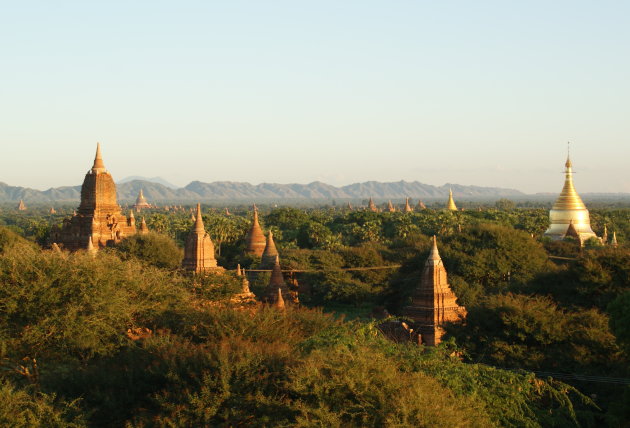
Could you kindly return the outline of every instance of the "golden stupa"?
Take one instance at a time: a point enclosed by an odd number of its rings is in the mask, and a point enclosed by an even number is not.
[[[447,209],[453,211],[457,211],[458,209],[454,201],[453,196],[452,189],[449,189],[449,199],[447,203]]]
[[[571,225],[579,236],[580,241],[583,242],[597,235],[591,230],[589,212],[574,187],[573,182],[573,176],[572,165],[569,155],[565,164],[565,181],[564,186],[558,198],[550,211],[550,225],[544,235],[549,237],[554,240],[560,240],[565,238]]]

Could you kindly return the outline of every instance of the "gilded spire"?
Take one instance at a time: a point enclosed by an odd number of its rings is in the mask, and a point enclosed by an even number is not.
[[[611,241],[611,247],[612,245],[615,249],[618,245],[618,243],[616,235],[616,231],[613,231],[613,235]]]
[[[205,229],[202,217],[201,210],[199,202],[197,205],[196,218],[194,227],[194,231],[197,233],[205,233]]]
[[[394,212],[396,211],[390,199],[388,202],[388,203],[387,207],[389,212]]]
[[[565,182],[562,190],[552,209],[555,210],[586,210],[585,205],[580,197],[574,187],[573,180],[572,162],[571,162],[569,154],[565,163]]]
[[[97,147],[96,152],[94,163],[92,169],[91,168],[92,173],[101,173],[106,172],[106,169],[102,158],[101,149],[100,143],[97,143]]]
[[[449,189],[449,199],[447,205],[447,209],[452,211],[456,211],[458,210],[453,198],[453,196],[452,189]]]

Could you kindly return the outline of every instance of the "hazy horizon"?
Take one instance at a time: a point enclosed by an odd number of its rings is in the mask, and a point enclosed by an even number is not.
[[[105,164],[117,181],[129,176],[161,177],[180,187],[194,180],[290,183],[322,182],[338,186],[367,181],[415,181],[440,186],[446,183],[517,189],[529,194],[561,191],[567,140],[571,141],[576,187],[580,193],[630,192],[629,141],[630,58],[624,53],[630,43],[630,29],[626,24],[630,4],[619,1],[591,2],[575,1],[512,3],[498,1],[433,3],[363,1],[302,3],[286,1],[255,2],[236,0],[232,2],[113,2],[94,4],[79,2],[19,2],[5,6],[0,20],[4,54],[0,58],[0,140],[4,149],[0,161],[0,182],[43,190],[53,187],[78,185],[91,165],[97,140],[102,143]]]

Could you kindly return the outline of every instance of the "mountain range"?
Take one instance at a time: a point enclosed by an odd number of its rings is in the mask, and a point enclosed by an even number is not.
[[[178,202],[251,201],[311,200],[328,200],[332,199],[351,200],[373,198],[379,200],[387,199],[398,200],[408,197],[415,199],[431,200],[447,198],[450,188],[456,198],[472,200],[477,199],[496,199],[506,197],[521,198],[526,195],[518,190],[490,187],[469,186],[454,184],[446,184],[442,186],[435,186],[421,183],[416,181],[412,182],[403,181],[387,183],[372,181],[337,187],[320,182],[314,182],[307,184],[289,184],[263,183],[256,185],[248,183],[224,181],[208,183],[194,181],[182,188],[174,189],[152,179],[150,180],[134,180],[117,183],[118,199],[123,202],[134,202],[141,188],[150,203]],[[70,186],[53,188],[43,191],[28,188],[11,186],[0,182],[0,202],[16,202],[21,199],[28,203],[71,202],[79,201],[81,186]]]

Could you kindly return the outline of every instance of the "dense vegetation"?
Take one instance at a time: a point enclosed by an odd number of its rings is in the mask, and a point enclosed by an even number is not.
[[[229,298],[241,285],[232,273],[195,278],[180,272],[181,246],[192,223],[189,212],[148,212],[146,218],[152,234],[130,238],[117,248],[100,251],[98,257],[41,250],[51,226],[61,221],[62,215],[6,212],[0,216],[0,326],[0,422],[16,426],[232,426],[237,425],[288,426],[623,426],[630,417],[630,385],[566,380],[572,386],[532,372],[572,373],[609,378],[629,378],[630,326],[630,288],[629,209],[592,210],[592,226],[600,235],[604,224],[616,232],[620,247],[590,245],[582,250],[573,242],[551,243],[540,237],[547,224],[546,210],[518,209],[504,201],[497,208],[451,213],[432,209],[408,214],[325,209],[261,208],[262,228],[273,230],[284,268],[297,269],[304,306],[281,313],[272,309],[231,308]],[[393,314],[400,313],[417,281],[433,234],[438,234],[439,246],[453,288],[468,311],[467,323],[448,326],[447,341],[434,350],[386,340],[366,315],[375,307],[385,307]],[[216,245],[219,264],[227,268],[257,266],[258,260],[243,256],[243,237],[249,224],[245,211],[229,216],[206,208],[203,219]],[[251,288],[260,292],[267,278],[262,274]],[[379,270],[345,270],[377,266]]]

